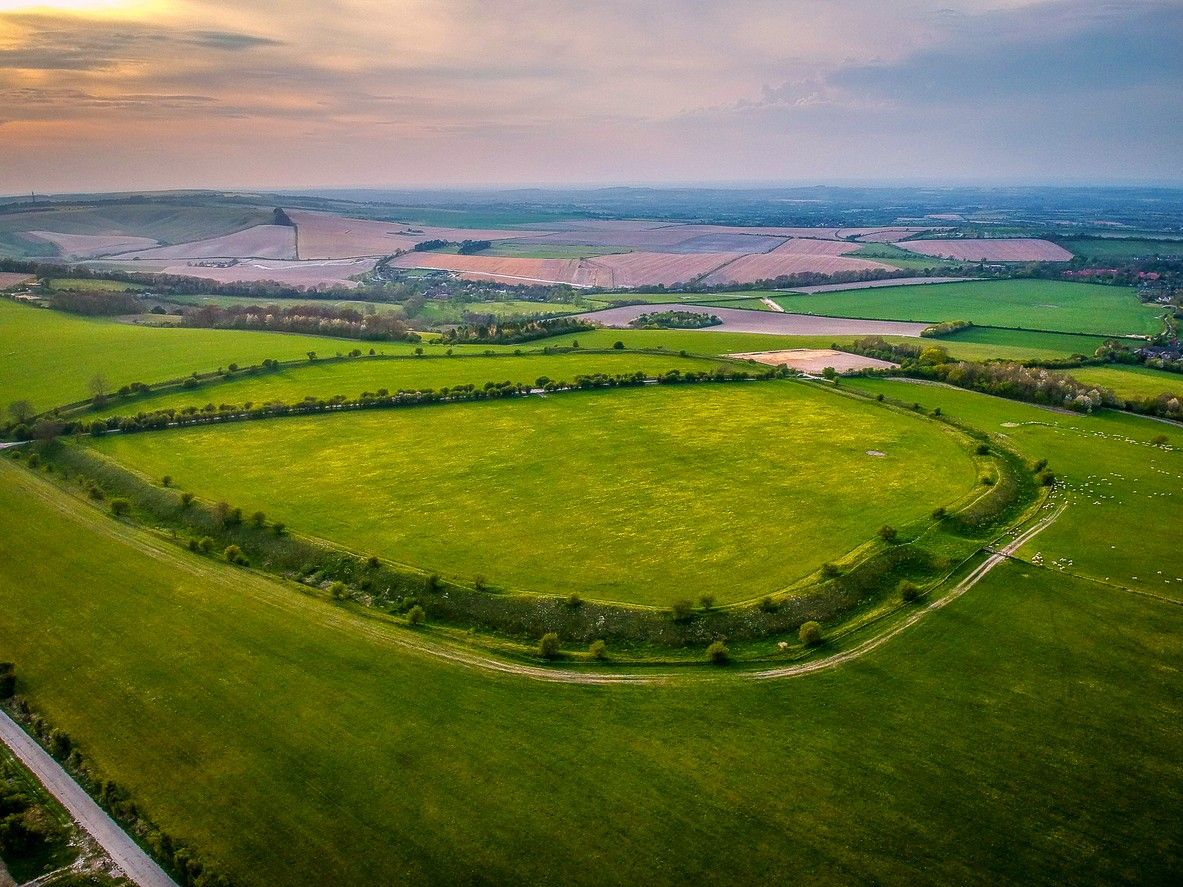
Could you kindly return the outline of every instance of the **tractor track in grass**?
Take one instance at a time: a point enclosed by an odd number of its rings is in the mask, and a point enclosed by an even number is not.
[[[365,637],[381,645],[475,670],[553,683],[587,685],[659,685],[681,680],[719,680],[729,677],[724,670],[645,674],[571,671],[516,662],[458,648],[443,640],[418,638],[390,623],[328,604],[316,618],[324,626]],[[191,575],[217,584],[227,582],[227,565],[198,556],[188,557],[173,543],[139,527],[115,519],[48,482],[42,481],[11,465],[0,463],[0,471],[51,509],[97,533],[159,561],[165,561]],[[1059,517],[1066,508],[1066,503],[990,555],[947,593],[889,629],[849,649],[821,659],[776,668],[739,672],[734,677],[750,680],[788,679],[835,668],[872,652],[932,612],[952,603]],[[307,597],[276,578],[248,569],[241,569],[240,586],[262,604],[285,613],[311,614]]]

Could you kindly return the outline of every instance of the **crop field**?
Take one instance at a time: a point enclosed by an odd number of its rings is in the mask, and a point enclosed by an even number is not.
[[[1041,562],[1053,571],[1081,575],[1120,588],[1133,588],[1183,601],[1183,551],[1178,544],[1177,528],[1183,524],[1183,427],[1110,411],[1091,417],[1062,413],[966,391],[894,381],[857,379],[842,383],[872,393],[881,393],[909,402],[915,401],[930,409],[935,407],[982,430],[1001,435],[1031,459],[1046,458],[1062,482],[1056,494],[1070,503],[1066,512],[1022,553],[1029,558],[1039,553]],[[1169,441],[1169,449],[1153,444],[1160,435]]]
[[[512,257],[546,259],[576,259],[628,252],[628,248],[621,247],[552,244],[508,240],[494,242],[490,248],[482,251],[479,255],[497,257]]]
[[[209,264],[201,264],[201,260],[174,260],[160,268],[164,273],[194,277],[221,283],[272,281],[291,286],[308,288],[335,287],[351,288],[357,286],[355,278],[371,271],[375,265],[376,259],[359,258],[315,261],[300,261],[253,259],[244,259],[226,267]],[[124,262],[119,267],[123,270],[136,270],[136,263]]]
[[[494,229],[459,229],[413,225],[399,221],[381,221],[351,218],[330,213],[291,210],[288,214],[297,227],[299,259],[315,259],[389,255],[401,250],[410,250],[418,243],[429,240],[495,240],[518,236],[519,232]]]
[[[32,280],[33,278],[28,274],[16,272],[0,272],[0,290],[13,288]]]
[[[712,593],[722,602],[750,599],[778,590],[868,540],[881,524],[903,525],[959,498],[973,486],[977,471],[960,444],[934,424],[793,382],[617,390],[609,396],[588,393],[321,418],[299,418],[94,439],[94,447],[152,478],[170,474],[176,484],[203,497],[263,510],[292,528],[442,574],[467,578],[480,575],[513,590],[666,606],[681,596]]]
[[[987,327],[973,327],[938,338],[935,342],[955,356],[959,356],[964,350],[976,346],[983,347],[982,356],[970,357],[966,359],[985,359],[989,356],[1006,357],[1017,360],[1029,358],[1053,359],[1078,355],[1091,356],[1105,343],[1105,337],[1029,330],[1016,330]]]
[[[1161,330],[1160,309],[1141,304],[1131,288],[1042,280],[1003,280],[900,287],[796,296],[778,296],[775,300],[790,312],[829,316],[936,322],[965,319],[979,325],[1101,335],[1154,334]]]
[[[271,212],[250,207],[218,205],[196,201],[190,204],[119,203],[0,213],[0,255],[55,255],[58,249],[48,242],[22,237],[20,232],[39,231],[70,235],[85,235],[106,238],[131,236],[166,243],[178,243],[215,237],[271,221]]]
[[[982,261],[1013,262],[1068,261],[1073,257],[1071,252],[1049,241],[1029,238],[1004,239],[1000,238],[974,239],[959,239],[915,240],[901,242],[897,245],[908,251],[943,258],[973,262]]]
[[[502,352],[494,356],[455,356],[405,357],[307,363],[256,376],[240,376],[227,381],[209,383],[196,389],[160,392],[126,401],[97,412],[96,416],[119,415],[166,408],[203,407],[208,403],[241,405],[247,402],[258,404],[276,401],[295,404],[308,396],[328,398],[338,395],[356,397],[363,392],[436,389],[461,385],[508,381],[521,384],[532,384],[541,377],[572,382],[579,375],[634,373],[640,371],[652,377],[674,369],[684,371],[712,371],[720,365],[718,361],[680,356],[611,351],[606,353],[526,354],[519,356]]]
[[[257,225],[243,230],[213,238],[167,246],[161,246],[145,249],[128,249],[112,259],[131,259],[223,258],[227,257],[281,259],[296,259],[296,244],[295,229],[289,226],[273,225]]]
[[[1111,389],[1120,397],[1132,400],[1158,396],[1165,393],[1183,398],[1183,375],[1141,366],[1130,366],[1115,365],[1102,367],[1089,366],[1068,370],[1069,374],[1083,383]]]
[[[53,244],[58,254],[64,257],[74,259],[86,259],[130,251],[150,248],[158,245],[156,239],[126,235],[104,235],[66,234],[48,231],[29,231],[24,235]]]
[[[32,703],[75,739],[106,777],[125,785],[169,832],[195,844],[244,885],[412,881],[714,884],[807,878],[816,884],[874,880],[883,884],[1118,881],[1135,871],[1143,882],[1168,882],[1183,861],[1178,822],[1183,788],[1183,736],[1177,728],[1183,619],[1177,606],[1021,564],[1001,566],[975,590],[857,662],[789,682],[675,681],[663,686],[563,686],[468,670],[403,642],[411,634],[308,593],[192,555],[105,516],[8,465],[0,465],[0,629]],[[23,554],[53,547],[70,538],[71,558],[50,562]]]

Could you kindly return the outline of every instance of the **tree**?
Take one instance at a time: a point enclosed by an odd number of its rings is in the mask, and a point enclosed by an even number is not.
[[[286,530],[286,525],[282,522],[277,522],[273,524],[272,529],[273,533],[277,536],[283,536]]]
[[[715,595],[710,593],[705,593],[700,596],[699,601],[703,610],[711,610],[714,608],[716,601]]]
[[[932,519],[936,521],[941,521],[947,516],[947,509],[942,506],[933,510],[931,514]]]
[[[198,545],[201,551],[206,554],[212,553],[215,543],[211,537],[205,536],[199,541]]]
[[[252,520],[257,527],[263,527],[266,521],[266,517],[264,511],[256,511],[252,516]]]
[[[172,476],[167,474],[162,477],[162,485],[165,487],[170,487],[172,482]]]
[[[426,616],[424,608],[420,605],[415,604],[408,612],[407,618],[410,625],[417,626],[424,624],[426,620]]]
[[[130,509],[130,502],[125,498],[113,498],[110,502],[110,508],[112,513],[117,516],[122,516],[127,514]]]
[[[914,602],[920,595],[920,589],[916,584],[908,580],[902,580],[897,587],[903,601],[908,602]]]
[[[625,346],[623,341],[618,340],[612,346],[614,350],[624,350]]]
[[[20,399],[9,404],[7,411],[14,424],[26,424],[33,416],[35,412],[31,402],[26,399]]]
[[[898,531],[894,528],[885,524],[877,531],[877,535],[884,541],[888,543],[895,543],[898,538]]]
[[[14,696],[16,680],[14,663],[10,662],[0,662],[0,699],[8,699]]]
[[[344,583],[340,581],[335,581],[330,584],[329,591],[334,600],[341,600],[345,598],[346,587]]]
[[[583,602],[581,595],[577,592],[571,592],[567,599],[567,605],[572,609],[576,609],[581,606]]]
[[[680,599],[673,602],[671,606],[671,614],[674,621],[680,622],[689,619],[693,610],[693,605],[691,601],[687,599]]]
[[[107,379],[104,374],[100,372],[95,374],[88,382],[88,388],[96,403],[100,403],[104,400],[109,389],[109,385]]]
[[[770,596],[767,595],[762,597],[759,603],[759,608],[762,612],[769,613],[775,612],[777,608],[777,602]]]
[[[713,664],[718,665],[725,665],[730,661],[729,650],[727,646],[720,640],[716,640],[708,646],[706,653],[709,661]]]
[[[181,504],[183,508],[188,508],[192,503],[195,495],[191,492],[186,491],[181,493],[180,498]]]
[[[224,556],[226,561],[231,564],[240,565],[247,565],[247,560],[238,545],[232,544],[224,548]]]
[[[367,558],[367,567],[370,569],[377,569],[380,565],[380,559],[377,555],[373,554]]]
[[[830,562],[827,562],[823,564],[821,572],[824,577],[830,579],[840,576],[842,573],[841,569],[836,565]]]
[[[541,637],[539,644],[539,652],[542,657],[548,659],[553,659],[558,657],[560,650],[559,636],[554,632],[548,632]]]
[[[593,659],[603,661],[606,657],[606,643],[602,640],[594,640],[589,646],[589,654]]]
[[[815,646],[821,643],[822,637],[821,626],[815,621],[807,621],[800,626],[799,633],[799,638],[801,642],[808,646]]]

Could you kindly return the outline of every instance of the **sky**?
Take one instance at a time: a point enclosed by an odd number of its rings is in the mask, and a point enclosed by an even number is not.
[[[888,182],[991,183],[1183,184],[1183,1],[1019,0],[418,0],[283,0],[225,3],[202,0],[0,0],[0,193],[212,188]]]

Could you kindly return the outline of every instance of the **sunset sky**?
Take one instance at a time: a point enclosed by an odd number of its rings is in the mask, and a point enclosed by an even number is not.
[[[0,193],[204,187],[253,187],[861,181],[1183,183],[1183,2],[1023,2],[1019,0],[789,0],[613,2],[288,0],[266,3],[76,0],[40,3],[0,0]]]

